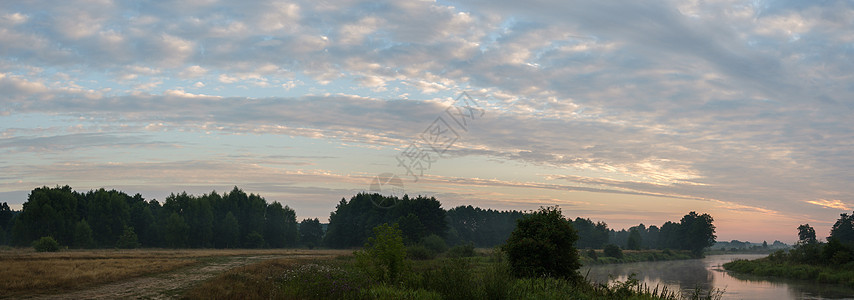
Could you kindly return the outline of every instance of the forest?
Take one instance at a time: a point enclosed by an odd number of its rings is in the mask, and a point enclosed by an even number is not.
[[[26,246],[43,237],[51,237],[63,246],[73,248],[126,248],[149,247],[180,248],[267,248],[302,247],[356,248],[365,244],[373,229],[382,224],[398,224],[407,245],[421,244],[428,239],[441,239],[445,244],[487,248],[504,244],[520,219],[533,212],[492,210],[468,206],[460,206],[445,210],[437,199],[423,196],[398,198],[364,193],[341,199],[330,216],[326,231],[319,219],[305,219],[298,223],[295,210],[276,202],[268,202],[258,194],[248,194],[236,186],[228,193],[219,194],[215,191],[198,196],[183,192],[169,195],[162,203],[156,200],[146,200],[141,194],[129,195],[121,191],[100,189],[79,193],[68,186],[35,188],[29,195],[21,211],[12,211],[6,203],[0,204],[0,244]],[[668,221],[660,226],[642,224],[618,231],[609,228],[605,222],[579,217],[567,220],[577,233],[576,249],[601,249],[608,245],[615,245],[623,249],[673,249],[690,250],[698,256],[715,241],[713,218],[707,214],[690,212],[677,222]]]

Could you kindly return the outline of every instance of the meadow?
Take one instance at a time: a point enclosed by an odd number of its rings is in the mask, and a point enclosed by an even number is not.
[[[180,273],[193,267],[205,268],[212,265],[233,266],[276,258],[294,261],[314,259],[342,255],[351,251],[331,250],[266,249],[253,250],[245,249],[220,249],[216,250],[202,249],[140,249],[118,250],[109,249],[89,250],[65,250],[58,252],[36,252],[29,248],[0,248],[0,298],[13,297],[17,298],[41,295],[64,294],[76,291],[97,288],[107,284],[166,273]],[[191,280],[187,284],[198,283]],[[204,275],[198,279],[207,279]],[[217,268],[210,271],[216,272]]]
[[[251,298],[280,299],[716,299],[720,298],[720,291],[703,292],[699,291],[685,295],[678,291],[646,286],[633,279],[608,285],[594,284],[586,281],[578,282],[552,277],[516,278],[511,275],[502,255],[489,249],[478,249],[475,255],[468,257],[441,255],[433,259],[409,261],[405,271],[393,282],[376,281],[360,267],[353,255],[344,255],[331,259],[296,262],[283,260],[271,260],[233,269],[195,287],[181,296],[187,299],[245,299],[249,294]]]

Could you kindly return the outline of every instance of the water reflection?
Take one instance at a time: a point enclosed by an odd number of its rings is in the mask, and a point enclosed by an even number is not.
[[[580,272],[592,281],[601,283],[626,280],[631,273],[637,274],[635,278],[651,287],[665,287],[672,291],[682,291],[684,295],[692,293],[698,288],[704,292],[713,289],[724,290],[723,299],[854,299],[854,290],[840,285],[828,285],[794,280],[772,279],[760,277],[731,274],[723,270],[721,264],[737,259],[757,259],[764,255],[746,254],[744,255],[714,255],[703,259],[606,265],[583,267]]]

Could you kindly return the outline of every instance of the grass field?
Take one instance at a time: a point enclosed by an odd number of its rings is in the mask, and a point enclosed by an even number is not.
[[[180,298],[193,299],[243,299],[247,298],[270,299],[583,299],[720,299],[720,291],[698,292],[692,295],[683,295],[678,291],[669,291],[665,288],[649,287],[634,280],[619,282],[606,286],[583,282],[571,282],[565,279],[545,277],[520,279],[511,276],[500,258],[480,252],[477,256],[463,258],[439,257],[434,259],[411,261],[408,267],[409,271],[396,282],[382,282],[372,278],[358,267],[353,256],[349,255],[328,259],[304,261],[271,260],[230,270],[211,279],[182,294]]]
[[[66,293],[145,276],[176,271],[193,266],[210,264],[219,260],[224,260],[236,257],[258,257],[262,259],[287,258],[291,260],[313,259],[351,253],[351,251],[322,250],[278,249],[251,250],[243,249],[213,250],[209,249],[145,249],[123,250],[67,250],[59,252],[36,252],[29,249],[2,249],[0,255],[0,298]]]

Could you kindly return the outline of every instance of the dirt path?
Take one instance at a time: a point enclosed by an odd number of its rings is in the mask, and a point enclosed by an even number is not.
[[[28,299],[172,299],[177,297],[186,289],[228,270],[270,259],[285,258],[302,258],[323,257],[323,255],[260,255],[258,256],[232,256],[220,257],[188,267],[169,272],[131,279],[124,281],[102,285],[82,290],[61,294],[36,296]]]

